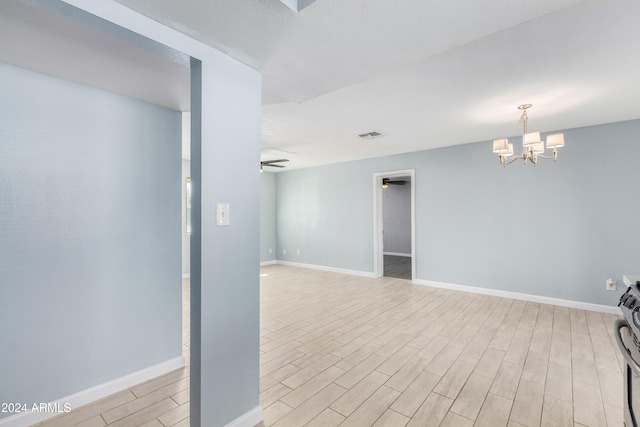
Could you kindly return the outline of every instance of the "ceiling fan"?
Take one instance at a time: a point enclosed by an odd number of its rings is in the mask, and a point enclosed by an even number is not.
[[[406,181],[402,180],[391,180],[388,178],[383,178],[382,181],[382,188],[386,188],[390,185],[405,185],[406,183]]]
[[[264,166],[282,168],[286,167],[286,166],[278,164],[278,163],[289,162],[289,159],[276,159],[278,160],[261,161],[260,164],[260,170],[262,171]]]

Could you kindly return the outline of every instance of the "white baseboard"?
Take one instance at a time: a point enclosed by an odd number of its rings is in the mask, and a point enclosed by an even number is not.
[[[263,410],[261,406],[256,406],[256,407],[242,415],[226,425],[225,427],[252,427],[259,423],[263,421]]]
[[[298,267],[319,270],[333,272],[358,276],[372,278],[376,278],[372,272],[368,272],[353,270],[331,267],[312,264],[298,263],[294,262],[277,260],[276,263],[280,265]]]
[[[181,368],[185,366],[185,360],[183,355],[175,358],[107,382],[90,388],[57,400],[51,403],[52,407],[64,408],[66,403],[73,410],[87,404],[132,387],[136,385]],[[0,419],[0,426],[7,427],[27,427],[62,414],[57,412],[24,412],[6,418]]]
[[[273,260],[269,261],[265,261],[260,263],[261,268],[263,266],[273,265],[277,264],[277,262],[276,260]]]
[[[383,255],[397,256],[404,257],[411,257],[413,256],[409,253],[405,253],[387,252],[383,252]]]
[[[473,293],[489,295],[534,302],[593,311],[614,314],[620,314],[620,309],[616,306],[612,306],[575,301],[515,292],[455,284],[418,279],[414,279],[412,283],[420,285],[456,290]]]
[[[185,273],[182,275],[182,279],[186,279],[190,278],[190,273]]]
[[[456,290],[473,293],[489,295],[534,302],[573,308],[612,314],[620,314],[620,309],[616,306],[612,306],[555,298],[523,293],[471,286],[454,284],[420,279],[412,279],[413,284]],[[305,268],[335,272],[371,278],[376,278],[373,273],[308,264],[277,260],[276,263],[281,265]]]

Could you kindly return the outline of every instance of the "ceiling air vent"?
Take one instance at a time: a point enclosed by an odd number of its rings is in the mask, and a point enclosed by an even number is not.
[[[372,139],[384,136],[380,133],[375,131],[372,131],[372,132],[360,134],[358,136],[365,139]]]

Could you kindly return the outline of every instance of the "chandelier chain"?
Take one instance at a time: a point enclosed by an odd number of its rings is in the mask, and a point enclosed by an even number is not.
[[[527,114],[526,109],[524,109],[519,121],[519,122],[523,128],[523,133],[527,134],[527,126],[528,118]]]

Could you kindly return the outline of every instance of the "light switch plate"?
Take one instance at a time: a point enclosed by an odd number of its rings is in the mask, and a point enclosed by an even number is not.
[[[229,203],[216,203],[216,220],[217,226],[230,226],[229,211]]]

